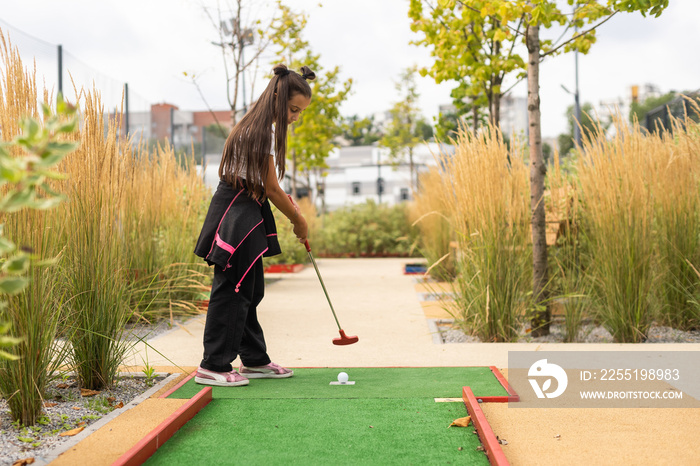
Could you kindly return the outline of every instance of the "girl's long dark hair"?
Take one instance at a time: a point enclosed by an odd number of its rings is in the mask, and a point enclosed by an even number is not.
[[[269,168],[272,142],[273,122],[275,127],[274,134],[275,164],[277,168],[278,178],[282,179],[285,173],[288,101],[299,93],[311,99],[311,89],[307,81],[315,80],[315,75],[307,66],[301,67],[301,74],[291,71],[282,63],[273,68],[274,75],[260,97],[242,119],[231,131],[226,141],[219,170],[219,177],[230,185],[235,186],[242,181],[252,197],[260,200],[264,198],[264,181]]]

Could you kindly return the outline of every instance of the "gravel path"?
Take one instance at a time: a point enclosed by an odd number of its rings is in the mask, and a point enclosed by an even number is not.
[[[649,333],[647,341],[642,344],[667,343],[700,343],[700,331],[683,331],[663,326],[652,324]],[[529,327],[525,327],[517,341],[521,343],[564,343],[565,329],[562,321],[556,319],[550,326],[550,335],[534,338],[528,334]],[[579,343],[614,343],[613,337],[606,329],[589,323],[582,326],[579,332]],[[437,324],[444,343],[480,342],[479,337],[468,335],[457,329],[453,328],[451,321],[441,320]]]
[[[0,466],[8,466],[21,459],[45,456],[74,437],[65,435],[66,432],[88,427],[121,406],[125,406],[165,378],[161,376],[148,380],[143,373],[131,376],[123,376],[118,379],[113,388],[92,396],[81,396],[81,391],[75,378],[71,377],[54,381],[48,388],[45,400],[43,416],[36,426],[24,427],[12,422],[9,406],[5,399],[0,398]],[[124,338],[131,341],[142,339],[150,340],[178,327],[166,319],[152,325],[128,325]],[[188,317],[177,321],[183,322],[192,317]]]

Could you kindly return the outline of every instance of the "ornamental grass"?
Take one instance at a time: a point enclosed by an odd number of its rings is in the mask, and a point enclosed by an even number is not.
[[[9,324],[10,336],[19,342],[7,351],[14,359],[0,358],[0,393],[7,400],[13,419],[27,425],[34,424],[41,413],[44,392],[63,356],[63,346],[57,343],[57,339],[64,317],[61,295],[55,270],[35,261],[29,268],[27,275],[32,284],[16,294],[6,297],[0,308],[0,322]],[[0,87],[0,126],[3,141],[10,141],[20,134],[20,125],[23,117],[38,118],[38,97],[35,73],[24,69],[18,53],[0,32],[0,59],[2,63]],[[62,233],[56,210],[37,210],[25,208],[15,212],[2,214],[2,236],[15,243],[20,249],[30,252],[36,258],[52,258],[57,256],[62,248],[60,238]],[[8,146],[10,152],[14,157],[26,156],[18,146]],[[1,189],[3,196],[10,187],[4,185]],[[8,246],[3,242],[3,251]],[[44,100],[49,100],[45,93]]]
[[[420,254],[428,260],[430,276],[440,281],[451,281],[456,277],[455,262],[455,256],[452,252],[451,244],[454,239],[453,229],[450,223],[450,214],[447,204],[442,201],[448,194],[442,191],[450,189],[450,185],[444,182],[441,171],[436,167],[431,167],[429,170],[419,175],[419,188],[414,194],[414,201],[409,211],[410,218],[413,226],[417,228],[420,233],[417,243],[417,248]]]
[[[658,320],[662,324],[682,330],[695,330],[700,328],[700,310],[697,304],[700,297],[700,282],[694,268],[700,266],[700,127],[696,124],[684,126],[677,119],[673,124],[673,131],[649,136],[649,151],[654,175],[651,184],[654,203],[654,229],[658,258],[658,284],[655,288],[656,296],[660,306]]]
[[[50,260],[52,266],[32,267],[28,273],[30,284],[23,292],[10,298],[0,313],[0,322],[11,323],[9,337],[21,339],[13,349],[20,359],[0,362],[0,390],[9,403],[13,417],[26,425],[33,424],[39,416],[47,381],[54,377],[58,368],[75,371],[83,388],[100,390],[115,383],[119,367],[132,343],[124,335],[128,322],[149,321],[198,313],[194,298],[206,288],[209,273],[192,252],[210,196],[193,164],[179,165],[169,145],[150,151],[124,137],[120,115],[107,117],[98,90],[75,89],[74,104],[79,107],[79,129],[69,138],[80,143],[78,149],[64,158],[56,169],[65,179],[52,181],[47,187],[63,195],[66,201],[50,211],[23,210],[3,215],[4,231],[7,237],[39,258]],[[20,120],[26,116],[38,117],[37,103],[54,101],[47,91],[39,92],[34,73],[24,67],[18,54],[0,32],[1,79],[0,84],[0,124],[2,140],[8,141],[18,134]]]
[[[516,140],[507,148],[499,129],[489,127],[476,134],[463,128],[458,135],[455,155],[441,157],[438,164],[439,178],[447,188],[438,190],[440,197],[438,203],[449,213],[459,250],[455,259],[456,278],[453,285],[455,299],[459,312],[455,317],[455,323],[466,332],[476,334],[483,341],[511,341],[516,339],[522,318],[528,309],[528,292],[531,288],[531,251],[529,245],[530,230],[529,187],[529,176],[522,146]]]

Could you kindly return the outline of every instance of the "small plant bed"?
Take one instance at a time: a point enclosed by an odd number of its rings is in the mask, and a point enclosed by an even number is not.
[[[6,399],[0,399],[0,465],[10,465],[21,459],[45,456],[98,420],[115,410],[120,409],[162,380],[163,376],[151,374],[151,377],[137,376],[123,376],[116,381],[113,388],[99,392],[82,390],[74,377],[59,378],[50,384],[44,397],[43,413],[35,426],[22,426],[12,420]]]

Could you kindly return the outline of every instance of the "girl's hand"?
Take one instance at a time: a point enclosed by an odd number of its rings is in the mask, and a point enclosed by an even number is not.
[[[289,194],[288,196],[279,185],[277,178],[277,174],[275,170],[274,159],[271,158],[265,185],[266,194],[269,200],[290,220],[294,227],[292,230],[302,244],[306,241],[308,234],[308,228],[307,223],[293,199]]]
[[[308,227],[307,223],[300,210],[299,207],[294,200],[291,195],[286,195],[294,208],[294,215],[289,219],[294,226],[293,230],[299,241],[302,245],[307,240],[308,232]]]
[[[308,228],[307,223],[303,216],[299,212],[296,220],[293,224],[293,231],[297,238],[298,238],[299,242],[303,244],[307,240],[308,232]]]

